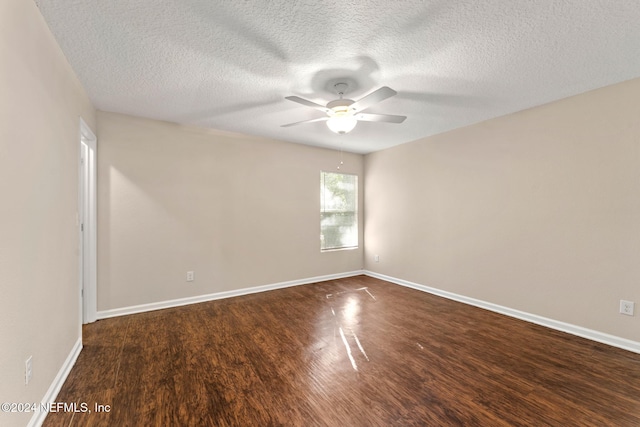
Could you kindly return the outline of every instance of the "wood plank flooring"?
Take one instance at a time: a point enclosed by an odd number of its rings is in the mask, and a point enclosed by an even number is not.
[[[58,396],[57,402],[85,402],[92,411],[95,404],[110,405],[110,413],[50,413],[44,426],[521,426],[640,426],[640,355],[635,354],[369,277],[361,276],[330,281],[182,307],[98,321],[83,328],[84,348]]]

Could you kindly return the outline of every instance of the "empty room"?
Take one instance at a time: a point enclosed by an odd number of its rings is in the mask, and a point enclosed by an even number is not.
[[[0,426],[640,426],[640,245],[640,4],[635,0],[449,1],[187,1],[1,0],[0,5],[0,338]]]

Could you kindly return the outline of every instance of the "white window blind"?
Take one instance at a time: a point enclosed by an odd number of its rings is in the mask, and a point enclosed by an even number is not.
[[[321,250],[328,250],[358,247],[358,237],[357,208],[358,204],[357,187],[357,175],[327,172],[321,172]]]

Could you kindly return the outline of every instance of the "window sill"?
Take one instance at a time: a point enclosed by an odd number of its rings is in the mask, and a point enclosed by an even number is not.
[[[321,253],[331,252],[344,251],[349,251],[359,249],[359,247],[357,246],[355,247],[336,248],[326,249],[321,249]]]

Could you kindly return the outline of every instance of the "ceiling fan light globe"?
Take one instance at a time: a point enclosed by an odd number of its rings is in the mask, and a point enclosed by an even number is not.
[[[329,129],[335,133],[340,134],[345,134],[353,130],[357,123],[357,119],[352,116],[335,116],[328,119],[326,123]]]

